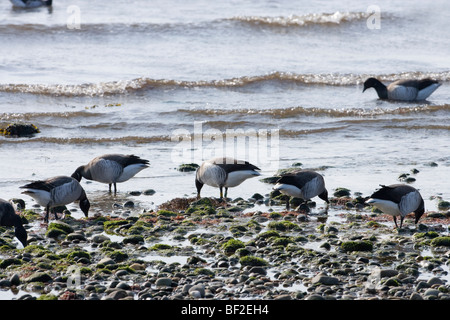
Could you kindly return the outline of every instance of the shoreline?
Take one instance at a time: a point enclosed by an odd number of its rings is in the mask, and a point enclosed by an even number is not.
[[[284,210],[284,202],[255,194],[253,198],[246,200],[238,198],[228,201],[226,207],[214,198],[176,198],[163,204],[156,210],[137,212],[132,206],[117,208],[117,216],[100,216],[76,219],[67,214],[63,220],[50,220],[48,226],[41,223],[41,218],[30,209],[25,212],[30,226],[29,245],[24,249],[14,249],[13,230],[4,228],[2,234],[5,240],[0,253],[0,300],[30,300],[39,299],[62,300],[298,300],[445,300],[450,299],[450,276],[449,211],[427,211],[414,229],[413,219],[407,215],[403,229],[394,231],[392,217],[371,211],[371,207],[362,205],[350,206],[357,198],[333,197],[326,214],[320,200],[308,213]]]

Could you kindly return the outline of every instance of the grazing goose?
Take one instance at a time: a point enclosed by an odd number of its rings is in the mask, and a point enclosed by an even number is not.
[[[87,165],[79,166],[71,176],[80,182],[83,176],[86,179],[109,184],[109,192],[111,192],[111,186],[114,185],[114,193],[117,193],[116,183],[124,182],[135,176],[140,171],[148,167],[149,161],[140,158],[134,155],[112,154],[106,154],[92,159]]]
[[[246,161],[237,160],[233,158],[225,157],[218,157],[206,161],[197,169],[195,182],[197,190],[197,195],[200,199],[200,192],[204,184],[214,187],[220,188],[220,198],[223,199],[223,188],[225,188],[225,199],[227,196],[228,188],[237,186],[247,179],[260,175],[261,174],[255,170],[260,170],[259,168]]]
[[[27,8],[34,8],[44,6],[52,6],[52,0],[46,0],[48,1],[42,0],[10,0],[14,7]]]
[[[300,198],[307,201],[316,196],[323,200],[328,204],[329,203],[328,196],[328,192],[326,188],[323,176],[316,172],[307,170],[285,174],[276,181],[276,185],[272,188],[279,191],[289,197],[293,197]],[[289,209],[289,199],[288,197],[286,204],[286,209]]]
[[[43,221],[48,222],[50,208],[66,205],[79,200],[79,206],[87,218],[90,205],[90,203],[83,188],[81,186],[78,181],[70,177],[64,176],[58,176],[45,180],[35,181],[19,188],[27,189],[21,193],[26,194],[35,199],[38,204],[46,208],[46,215]],[[55,211],[55,219],[57,219],[57,215]]]
[[[381,185],[380,189],[373,193],[366,202],[373,205],[385,213],[393,216],[396,228],[398,228],[396,217],[400,215],[400,228],[402,227],[403,221],[405,216],[412,212],[415,212],[415,224],[417,224],[420,218],[424,213],[424,202],[419,192],[412,186],[401,184],[394,184],[389,186]]]
[[[12,204],[2,199],[0,199],[0,225],[8,227],[15,227],[15,235],[17,238],[23,245],[25,248],[27,245],[27,233],[24,227],[20,216],[16,214]]]
[[[424,100],[434,92],[441,84],[437,81],[429,79],[415,80],[398,80],[386,86],[378,80],[374,78],[368,78],[364,83],[364,87],[363,92],[367,89],[373,87],[376,91],[380,99],[388,100],[411,101],[419,101]]]

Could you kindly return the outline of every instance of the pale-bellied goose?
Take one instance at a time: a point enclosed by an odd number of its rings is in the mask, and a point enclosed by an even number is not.
[[[204,184],[206,184],[210,186],[219,188],[220,192],[220,198],[223,199],[223,188],[225,188],[225,199],[227,195],[228,188],[237,186],[247,179],[258,176],[261,174],[255,170],[261,170],[257,167],[247,161],[243,161],[228,157],[218,157],[206,161],[197,169],[195,182],[197,190],[197,195],[200,199],[200,192]]]
[[[323,200],[328,204],[329,203],[328,196],[328,192],[326,188],[323,176],[315,171],[305,170],[285,174],[278,179],[273,189],[278,191],[287,196],[290,197],[300,198],[307,201],[316,196]],[[286,208],[289,209],[289,199],[288,197],[286,204]]]
[[[385,213],[393,216],[393,219],[397,228],[398,228],[396,217],[400,215],[400,229],[402,226],[405,216],[414,211],[415,216],[415,224],[417,224],[420,218],[424,213],[425,209],[424,206],[424,202],[421,195],[418,190],[411,186],[402,184],[394,184],[389,186],[381,185],[380,189],[373,193],[366,202],[373,205]]]
[[[429,79],[415,80],[398,80],[386,86],[375,78],[368,78],[364,83],[364,87],[363,92],[367,89],[373,87],[376,91],[380,99],[388,100],[411,101],[418,101],[425,100],[429,96],[441,85],[438,81]]]
[[[43,6],[52,6],[52,0],[10,0],[14,7],[27,8],[35,8]]]
[[[124,182],[135,176],[140,171],[148,167],[149,161],[134,155],[112,154],[106,154],[92,159],[87,165],[79,166],[72,175],[72,177],[79,181],[84,177],[85,179],[92,180],[103,183],[109,184],[109,192],[111,192],[111,186],[114,185],[114,193],[118,192],[117,191],[116,183]]]
[[[23,245],[25,248],[27,245],[27,232],[23,226],[23,223],[19,215],[16,214],[13,206],[8,202],[0,198],[0,226],[13,227],[15,228],[15,236]]]
[[[67,205],[75,201],[79,201],[79,207],[87,218],[90,205],[90,203],[83,188],[81,186],[78,181],[71,177],[63,176],[58,176],[44,180],[36,181],[20,187],[21,189],[27,189],[21,193],[26,194],[35,199],[38,204],[46,208],[46,213],[44,221],[48,222],[50,208]],[[55,211],[55,219],[57,219],[57,215]]]

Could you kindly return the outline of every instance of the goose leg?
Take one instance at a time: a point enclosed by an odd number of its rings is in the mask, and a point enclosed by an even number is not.
[[[402,228],[403,220],[404,220],[404,216],[401,216],[400,219],[400,230]]]
[[[117,187],[115,181],[114,183],[114,195],[116,195],[117,191]]]
[[[220,199],[223,199],[223,187],[219,187],[220,193]]]
[[[109,191],[111,194],[112,189],[111,191],[112,184],[110,182],[109,187]]]
[[[225,198],[227,198],[228,187],[225,187]]]
[[[56,209],[53,209],[53,212],[55,216],[55,220],[58,220],[57,212]]]
[[[290,196],[286,195],[285,194],[286,204],[286,210],[290,210]]]
[[[396,216],[393,216],[393,218],[396,228],[398,228]]]
[[[44,217],[44,222],[47,223],[48,223],[49,215],[49,207],[47,204],[46,209],[46,215]]]

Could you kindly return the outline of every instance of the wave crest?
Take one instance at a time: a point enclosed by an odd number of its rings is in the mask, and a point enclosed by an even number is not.
[[[370,16],[370,13],[362,12],[340,12],[338,11],[334,13],[315,13],[303,15],[280,16],[274,17],[250,16],[238,16],[227,20],[244,23],[255,26],[284,27],[300,27],[314,25],[338,25],[343,23],[364,20]]]
[[[423,72],[417,71],[383,75],[363,74],[340,74],[336,73],[324,74],[301,74],[289,72],[280,72],[278,71],[262,75],[237,77],[233,78],[217,80],[193,80],[155,79],[144,77],[129,80],[125,80],[86,84],[0,84],[0,92],[23,93],[58,96],[99,96],[131,93],[141,91],[162,89],[195,88],[215,88],[224,89],[243,88],[262,84],[279,83],[303,85],[314,85],[345,86],[358,85],[364,82],[368,77],[376,77],[382,81],[393,81],[399,79],[413,79],[432,78],[439,81],[450,81],[450,71],[434,72]]]

